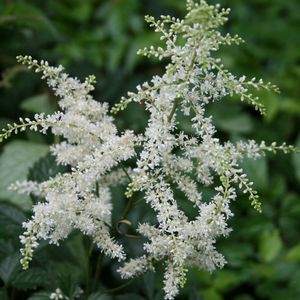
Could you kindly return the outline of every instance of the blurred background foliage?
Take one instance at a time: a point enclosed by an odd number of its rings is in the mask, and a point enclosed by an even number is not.
[[[16,55],[28,54],[38,59],[45,59],[54,64],[63,64],[69,73],[82,79],[89,74],[95,74],[98,80],[95,93],[95,98],[115,103],[129,90],[133,90],[137,84],[163,72],[163,64],[153,60],[146,60],[136,55],[137,49],[151,44],[156,45],[160,43],[158,36],[148,29],[143,20],[145,14],[155,15],[167,14],[184,16],[185,0],[53,0],[49,1],[29,0],[0,0],[0,128],[22,116],[30,116],[38,112],[53,112],[56,107],[56,100],[39,77],[16,64]],[[230,221],[233,231],[230,237],[217,243],[229,262],[226,267],[211,274],[197,270],[191,270],[187,284],[178,299],[200,300],[252,300],[256,299],[289,300],[300,299],[300,154],[285,155],[277,154],[255,161],[244,161],[243,167],[254,182],[263,203],[263,214],[252,210],[247,200],[242,195],[234,205],[235,217]],[[21,271],[19,264],[19,235],[22,231],[21,224],[30,214],[31,203],[38,200],[14,194],[6,189],[8,185],[18,179],[32,178],[38,180],[43,180],[61,171],[47,153],[47,146],[53,138],[27,132],[9,140],[0,147],[0,299],[20,300],[24,299],[37,300],[49,299],[49,293],[59,287],[70,299],[79,298],[93,300],[125,300],[162,299],[160,272],[147,274],[126,287],[116,274],[116,264],[98,255],[97,250],[89,246],[90,241],[76,232],[58,248],[42,243],[29,271]],[[221,5],[232,8],[230,21],[223,30],[243,37],[246,43],[239,47],[224,47],[219,53],[227,67],[237,74],[261,77],[278,85],[282,94],[258,93],[269,112],[265,117],[259,116],[255,111],[233,99],[214,104],[209,107],[209,113],[213,114],[222,139],[238,139],[249,138],[257,140],[286,142],[300,146],[299,124],[300,110],[300,2],[296,0],[218,0]],[[140,105],[131,105],[127,111],[120,113],[117,123],[119,128],[131,128],[138,132],[145,126],[147,115]],[[146,206],[142,205],[128,217],[135,224],[140,218],[151,219],[152,212]],[[120,212],[126,200],[122,197],[123,187],[113,190],[116,212]],[[135,241],[125,241],[132,257],[140,250]]]

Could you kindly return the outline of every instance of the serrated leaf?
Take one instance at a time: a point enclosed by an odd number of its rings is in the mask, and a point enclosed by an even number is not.
[[[25,180],[29,169],[34,163],[36,161],[47,153],[48,149],[46,145],[39,144],[23,141],[13,141],[5,146],[2,154],[0,158],[0,198],[7,199],[11,202],[24,209],[29,209],[31,206],[31,201],[29,197],[25,195],[20,195],[13,191],[9,191],[8,188],[10,185],[18,180]]]
[[[11,237],[16,238],[21,231],[22,229],[22,224],[26,219],[26,218],[24,214],[20,209],[13,205],[7,202],[1,202],[0,200],[0,234],[2,237],[13,238]]]
[[[6,238],[14,239],[21,231],[22,229],[22,224],[25,220],[26,218],[22,211],[16,207],[10,204],[11,203],[0,202],[0,236]]]
[[[38,182],[42,182],[54,177],[58,174],[61,173],[61,174],[67,172],[68,168],[66,166],[58,165],[56,162],[56,158],[51,153],[47,153],[44,157],[42,157],[34,163],[32,167],[29,169],[28,176],[28,180],[36,181]]]
[[[29,170],[28,174],[27,179],[31,181],[42,182],[54,177],[59,173],[63,174],[63,173],[67,172],[68,168],[66,166],[58,165],[55,158],[51,153],[47,153],[47,155],[41,158],[37,161],[34,164]],[[31,195],[31,199],[32,199],[34,203],[35,203],[44,200],[40,198],[33,195]]]
[[[1,261],[0,266],[0,277],[3,281],[5,284],[9,283],[12,278],[12,276],[20,266],[20,260],[21,256],[19,252],[13,254],[8,256]]]
[[[16,288],[22,290],[26,290],[33,289],[39,287],[47,287],[49,284],[49,280],[47,271],[43,269],[39,268],[30,268],[29,270],[23,271],[19,273],[15,276],[14,277],[12,281],[12,285]]]
[[[271,262],[277,257],[280,252],[282,248],[282,240],[279,234],[278,230],[275,229],[271,231],[264,231],[262,235],[260,241],[259,248],[259,252],[261,257],[263,261],[267,262]]]
[[[80,281],[84,274],[83,274],[81,269],[80,266],[74,264],[67,261],[60,262],[54,261],[50,261],[48,264],[48,270],[51,275],[51,277],[55,279],[56,283],[56,287],[54,285],[53,288],[59,287],[60,287],[63,292],[67,295],[70,296],[76,289],[77,283],[80,282]]]
[[[0,202],[0,218],[3,217],[5,217],[13,222],[17,224],[21,224],[25,221],[26,217],[24,213],[19,208],[12,205],[10,203]]]
[[[53,104],[52,106],[49,97],[49,95],[45,94],[39,94],[24,100],[23,101],[21,104],[21,109],[22,109],[29,112],[38,113],[52,114],[55,110]]]

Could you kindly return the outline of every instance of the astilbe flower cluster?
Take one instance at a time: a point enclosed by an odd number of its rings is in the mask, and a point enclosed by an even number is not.
[[[94,242],[106,255],[125,261],[125,249],[110,235],[112,206],[110,189],[117,184],[128,182],[125,196],[129,198],[138,191],[143,193],[145,202],[155,211],[157,220],[155,224],[140,223],[136,231],[147,239],[143,247],[144,255],[129,260],[117,270],[123,278],[130,278],[154,269],[158,261],[165,265],[164,285],[165,299],[173,299],[185,281],[187,269],[193,267],[211,271],[218,267],[223,267],[226,261],[222,254],[217,251],[215,244],[217,239],[230,233],[227,221],[233,215],[230,206],[237,196],[237,189],[247,194],[256,210],[261,210],[257,193],[239,165],[244,157],[257,158],[270,151],[292,151],[293,147],[274,143],[268,146],[263,142],[258,143],[252,140],[235,143],[221,141],[217,138],[212,116],[206,114],[206,106],[227,96],[237,95],[242,101],[246,101],[263,114],[264,108],[257,98],[251,94],[251,89],[278,90],[275,86],[256,79],[247,80],[245,76],[238,77],[229,72],[215,54],[221,45],[239,44],[242,40],[238,36],[222,35],[218,30],[227,20],[229,10],[209,5],[204,1],[199,2],[187,0],[187,16],[182,20],[169,16],[162,16],[158,21],[148,15],[145,20],[160,34],[165,46],[156,48],[152,46],[139,51],[141,55],[158,57],[169,61],[164,74],[140,85],[135,93],[129,92],[112,110],[113,114],[124,109],[131,102],[141,103],[149,113],[148,124],[143,135],[137,135],[128,130],[119,135],[108,110],[108,104],[95,101],[90,94],[93,89],[94,77],[90,76],[82,84],[78,79],[69,77],[61,67],[50,67],[46,61],[37,62],[29,56],[17,57],[20,62],[40,73],[58,98],[59,111],[51,115],[35,115],[34,120],[20,119],[20,124],[12,124],[0,135],[0,139],[7,138],[11,133],[28,128],[45,133],[49,130],[55,135],[62,137],[62,142],[50,146],[51,153],[56,156],[57,163],[70,166],[70,172],[58,175],[41,183],[28,181],[16,183],[12,188],[24,193],[30,193],[42,197],[46,200],[33,206],[33,217],[24,224],[25,232],[21,237],[23,258],[22,265],[26,269],[39,240],[46,239],[56,244],[65,239],[75,228],[92,237]],[[175,195],[177,190],[183,191],[186,200],[192,203],[198,215],[191,220],[180,207]],[[189,119],[194,134],[181,131],[179,113]],[[205,185],[216,190],[211,199],[203,198],[201,190]],[[136,163],[133,169],[125,168],[122,162],[135,157]]]

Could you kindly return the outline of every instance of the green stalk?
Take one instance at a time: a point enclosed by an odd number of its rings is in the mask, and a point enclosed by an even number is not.
[[[168,117],[168,121],[169,123],[172,119],[176,111],[179,104],[179,100],[180,99],[176,98],[173,105],[172,109]]]
[[[94,278],[93,291],[96,291],[97,285],[98,282],[100,277],[101,271],[101,267],[103,256],[104,255],[100,252],[97,259],[96,266],[95,274]]]

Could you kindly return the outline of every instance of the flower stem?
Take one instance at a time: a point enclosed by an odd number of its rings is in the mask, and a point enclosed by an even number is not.
[[[175,113],[179,103],[179,99],[177,98],[176,98],[173,105],[171,112],[168,117],[168,121],[169,123],[172,119]]]
[[[101,272],[101,267],[103,256],[104,255],[100,252],[97,259],[96,266],[95,274],[94,278],[93,291],[95,291],[97,287],[97,284],[99,280]]]
[[[130,280],[119,286],[118,287],[102,291],[104,292],[102,293],[113,293],[121,290],[130,285],[136,278],[134,278]]]

